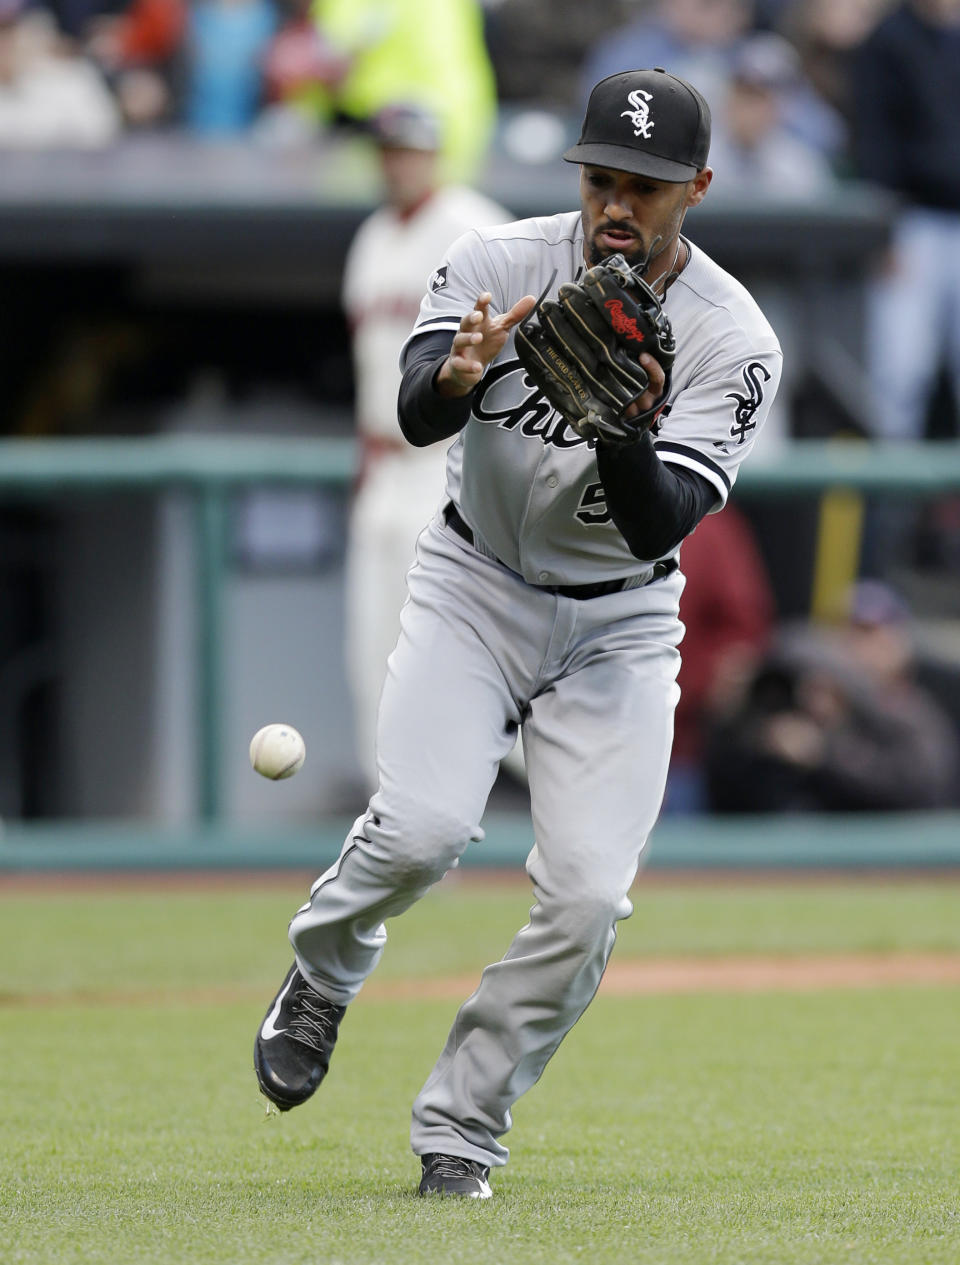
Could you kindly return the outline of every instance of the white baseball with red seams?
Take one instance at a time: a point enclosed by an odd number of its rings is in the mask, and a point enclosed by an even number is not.
[[[298,731],[289,724],[274,723],[262,727],[252,738],[249,751],[251,766],[262,776],[274,781],[286,779],[297,773],[304,763],[306,752],[304,740]]]

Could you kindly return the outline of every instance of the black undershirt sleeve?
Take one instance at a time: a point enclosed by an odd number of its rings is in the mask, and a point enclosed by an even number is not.
[[[611,517],[634,556],[647,561],[668,555],[716,503],[719,493],[705,478],[687,469],[663,463],[657,455],[649,432],[637,443],[626,446],[598,444],[596,452],[599,473]],[[398,397],[398,420],[403,435],[412,446],[423,447],[453,437],[468,421],[473,395],[446,400],[433,389],[435,376],[449,352],[452,338],[449,332],[442,331],[417,337],[410,345]]]
[[[686,468],[666,464],[659,459],[648,431],[637,443],[624,446],[599,443],[596,452],[599,473],[612,519],[634,556],[645,560],[656,559],[671,553],[713,507],[719,498],[717,491],[705,478]]]
[[[450,438],[464,426],[470,415],[473,395],[448,399],[441,396],[434,390],[434,379],[450,351],[452,336],[447,330],[417,337],[410,346],[398,396],[398,420],[401,431],[411,446],[422,447]]]

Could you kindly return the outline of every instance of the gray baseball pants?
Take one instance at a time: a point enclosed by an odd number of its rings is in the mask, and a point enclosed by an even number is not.
[[[421,536],[382,697],[378,730],[379,788],[354,826],[336,863],[314,883],[309,901],[293,916],[289,935],[301,970],[323,996],[342,1005],[352,1001],[378,962],[386,941],[385,920],[405,911],[457,862],[468,846],[484,839],[480,823],[500,762],[521,722],[536,841],[525,865],[536,896],[528,924],[517,933],[504,958],[485,969],[476,992],[461,1006],[439,1060],[413,1106],[411,1140],[414,1153],[451,1153],[494,1166],[505,1164],[509,1151],[497,1140],[511,1128],[511,1105],[539,1079],[547,1062],[595,994],[614,942],[616,922],[633,912],[628,893],[661,803],[670,753],[679,661],[681,572],[639,589],[586,600],[559,597],[528,586],[500,565],[481,555],[435,519]]]

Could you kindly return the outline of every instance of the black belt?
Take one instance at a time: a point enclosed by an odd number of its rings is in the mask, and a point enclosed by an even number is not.
[[[651,577],[641,586],[636,586],[630,577],[590,584],[560,585],[536,585],[532,586],[552,594],[582,600],[613,594],[631,587],[643,587],[670,574],[677,569],[678,564],[675,557],[654,563]],[[472,530],[462,517],[453,502],[449,502],[443,512],[444,522],[472,547],[475,547],[475,538]]]

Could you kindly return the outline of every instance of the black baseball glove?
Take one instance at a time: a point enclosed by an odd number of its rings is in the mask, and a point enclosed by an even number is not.
[[[516,329],[515,350],[529,378],[575,431],[587,439],[623,444],[636,442],[652,425],[668,395],[676,347],[670,325],[656,294],[629,266],[622,255],[616,254],[586,272],[579,284],[561,284],[556,302],[542,299]],[[647,389],[650,378],[638,359],[646,351],[663,366],[667,382],[654,407],[627,419],[623,414]]]

